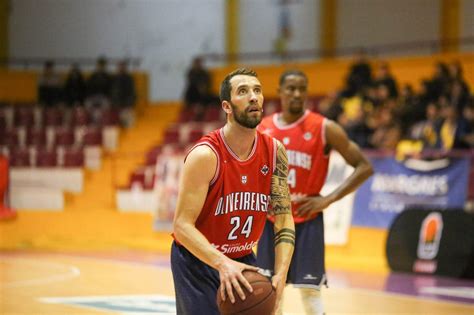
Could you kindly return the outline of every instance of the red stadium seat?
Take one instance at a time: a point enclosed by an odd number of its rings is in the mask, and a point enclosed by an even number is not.
[[[63,162],[63,166],[66,167],[83,167],[84,165],[84,151],[82,148],[76,147],[70,147],[65,149],[64,153]]]
[[[19,136],[19,130],[16,128],[12,128],[4,131],[2,137],[0,137],[0,145],[13,146],[15,146],[20,145]]]
[[[188,137],[188,141],[189,143],[193,143],[199,140],[203,135],[203,131],[200,127],[199,129],[192,129],[189,133]]]
[[[169,127],[165,132],[163,142],[165,144],[170,144],[179,142],[180,138],[180,132],[178,128],[174,127]]]
[[[102,129],[97,127],[87,127],[85,130],[83,137],[83,142],[82,140],[83,145],[88,145],[101,146],[102,144]]]
[[[71,117],[71,121],[74,126],[85,126],[90,124],[91,122],[91,116],[89,112],[83,107],[76,107],[72,110]]]
[[[118,110],[116,109],[108,108],[110,109],[104,109],[100,112],[100,116],[99,120],[101,125],[104,126],[114,126],[119,125],[120,119],[120,115]]]
[[[56,127],[54,130],[54,140],[55,145],[62,146],[69,146],[73,145],[75,140],[74,137],[74,132],[68,127]]]
[[[24,147],[10,147],[9,161],[11,166],[14,167],[27,167],[31,166],[30,156],[30,152],[28,148]]]
[[[34,121],[34,110],[33,106],[20,106],[19,108],[15,108],[14,113],[14,120],[15,126],[23,126],[28,127],[33,125]]]
[[[40,147],[36,149],[36,161],[35,165],[38,167],[53,167],[57,166],[57,154],[56,150],[43,147]]]
[[[36,127],[31,128],[27,129],[26,138],[26,144],[29,145],[42,146],[46,144],[46,133],[45,129]]]
[[[45,108],[43,112],[43,125],[46,126],[60,126],[63,122],[63,113],[60,109],[56,108]]]

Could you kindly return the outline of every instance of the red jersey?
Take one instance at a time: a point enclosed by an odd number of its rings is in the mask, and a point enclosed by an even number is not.
[[[222,128],[201,138],[191,150],[200,145],[207,145],[213,150],[217,157],[217,167],[215,175],[210,184],[205,203],[195,223],[196,228],[202,233],[213,246],[230,258],[237,258],[251,253],[252,249],[257,243],[262,233],[270,204],[271,180],[276,161],[277,144],[274,139],[257,131],[252,151],[246,160],[240,160],[226,143],[224,137]]]
[[[278,139],[285,146],[288,157],[288,164],[289,168],[288,177],[288,182],[292,199],[294,201],[302,197],[318,195],[324,184],[327,175],[329,162],[329,156],[325,154],[324,148],[326,144],[325,135],[325,126],[326,118],[318,114],[306,110],[303,116],[295,122],[286,126],[279,122],[280,112],[264,118],[258,128],[260,131]],[[295,216],[297,204],[292,201],[292,209],[295,223],[300,223],[315,218],[317,214],[307,219]]]

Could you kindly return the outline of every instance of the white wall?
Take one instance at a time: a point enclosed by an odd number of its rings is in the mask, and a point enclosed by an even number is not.
[[[474,37],[474,0],[461,0],[461,26],[460,37]],[[467,45],[461,45],[461,49],[465,51],[474,51],[474,43]]]
[[[240,35],[239,42],[241,53],[270,52],[274,51],[275,41],[278,37],[279,33],[279,19],[282,7],[278,3],[282,0],[242,0],[240,13]],[[320,0],[293,0],[286,6],[289,14],[289,22],[292,34],[287,47],[289,51],[313,49],[319,49],[319,41],[316,41],[320,34],[319,23],[319,16]]]
[[[440,15],[439,0],[399,0],[395,1],[387,0],[338,0],[338,41],[337,45],[340,49],[344,47],[369,46],[419,41],[436,40],[439,38],[439,19]],[[403,54],[418,53],[431,53],[431,50],[415,49],[409,52],[404,51]],[[398,54],[394,50],[392,54]]]
[[[193,56],[199,54],[210,52],[224,53],[224,33],[223,2],[219,0],[106,0],[13,0],[9,28],[10,48],[9,55],[13,57],[78,57],[96,58],[100,53],[112,57],[134,56],[142,58],[141,68],[150,73],[150,97],[154,100],[180,99],[184,86],[185,73]]]

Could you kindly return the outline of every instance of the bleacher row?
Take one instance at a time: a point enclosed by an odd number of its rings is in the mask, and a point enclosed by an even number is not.
[[[11,205],[15,208],[59,210],[64,209],[64,192],[80,193],[83,189],[84,179],[84,169],[98,169],[102,166],[102,151],[111,151],[117,148],[120,128],[119,123],[119,111],[110,108],[60,107],[41,107],[34,104],[2,104],[0,108],[0,154],[5,156],[9,159],[10,169],[10,193]]]
[[[91,156],[88,151],[98,151],[93,147],[102,147],[107,150],[113,150],[117,147],[119,115],[118,111],[111,109],[87,109],[83,107],[65,108],[44,108],[32,105],[12,105],[0,107],[0,153],[10,158],[10,166],[15,167],[81,167],[96,168],[101,165],[87,158]]]

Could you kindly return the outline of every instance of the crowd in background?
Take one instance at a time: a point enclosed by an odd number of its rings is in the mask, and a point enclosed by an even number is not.
[[[415,144],[424,149],[439,149],[446,150],[470,148],[474,146],[474,102],[468,86],[463,76],[463,70],[461,64],[455,60],[449,63],[439,62],[435,64],[434,75],[421,81],[421,89],[417,91],[410,85],[399,86],[396,79],[391,73],[388,63],[382,61],[376,62],[374,68],[364,55],[360,55],[352,65],[346,78],[344,89],[327,96],[319,103],[318,110],[327,117],[336,121],[344,127],[350,137],[362,147],[369,148],[395,150],[402,142]]]
[[[62,106],[69,107],[84,106],[87,108],[115,108],[124,113],[123,116],[130,116],[136,101],[136,92],[133,76],[129,73],[127,60],[121,60],[116,64],[116,73],[110,73],[107,68],[107,60],[104,56],[97,59],[95,68],[90,75],[86,77],[82,72],[78,64],[73,64],[64,78],[61,74],[56,71],[54,61],[50,60],[45,62],[43,70],[38,79],[38,103],[43,106],[47,107]]]

